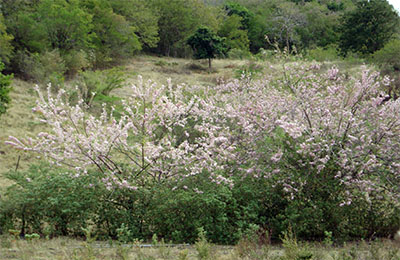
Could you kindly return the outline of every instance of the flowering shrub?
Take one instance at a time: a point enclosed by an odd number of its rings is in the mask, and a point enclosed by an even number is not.
[[[280,178],[288,193],[294,196],[305,185],[304,180],[311,174],[333,178],[350,189],[356,187],[368,192],[385,190],[394,195],[398,192],[395,181],[398,177],[400,157],[397,152],[399,147],[400,121],[399,113],[400,103],[396,100],[384,101],[386,96],[381,90],[381,86],[391,84],[388,78],[380,79],[378,73],[364,71],[359,79],[346,79],[335,67],[321,74],[318,66],[303,68],[294,66],[287,68],[283,78],[276,80],[265,80],[256,82],[236,81],[221,85],[215,98],[222,100],[227,104],[222,109],[232,123],[229,127],[236,146],[242,148],[237,150],[236,160],[242,167],[245,173],[257,177],[269,178],[275,175]],[[345,204],[351,203],[351,196],[346,196]]]
[[[314,65],[309,68],[302,68],[303,74],[296,74],[298,67],[287,68],[283,78],[275,80],[267,79],[260,81],[238,80],[219,85],[215,90],[200,90],[194,87],[169,85],[160,87],[150,82],[131,87],[131,97],[123,101],[125,114],[118,120],[104,109],[99,118],[86,113],[84,102],[72,107],[66,102],[62,91],[54,98],[49,91],[46,99],[38,89],[39,98],[35,111],[41,114],[45,123],[52,127],[52,132],[40,133],[37,137],[24,140],[11,137],[9,143],[21,149],[38,152],[57,163],[70,165],[80,172],[84,172],[93,165],[103,172],[106,182],[133,189],[137,183],[151,179],[158,182],[167,179],[181,179],[204,172],[209,173],[215,182],[231,182],[219,173],[225,172],[234,173],[233,168],[240,168],[244,174],[266,178],[276,175],[285,176],[285,187],[293,196],[304,183],[298,182],[291,184],[291,177],[312,172],[322,175],[331,175],[343,185],[361,188],[366,191],[385,189],[395,192],[396,185],[387,186],[396,179],[400,169],[400,157],[396,151],[399,147],[400,120],[399,115],[399,101],[391,100],[385,101],[385,94],[380,91],[381,86],[390,84],[389,79],[379,80],[378,74],[364,70],[360,79],[346,80],[335,67],[320,75],[319,67]]]
[[[67,103],[62,91],[54,98],[49,91],[46,98],[38,89],[39,100],[35,109],[53,130],[25,140],[11,137],[8,143],[22,149],[40,153],[57,164],[67,164],[77,171],[76,176],[85,175],[91,168],[97,168],[102,174],[102,181],[109,190],[117,188],[129,192],[148,185],[165,183],[173,192],[177,187],[201,196],[203,189],[196,186],[196,177],[230,187],[248,178],[261,181],[267,191],[259,194],[277,194],[274,200],[266,200],[264,205],[245,204],[258,210],[250,219],[262,219],[278,233],[291,226],[298,235],[309,238],[322,238],[326,230],[333,230],[335,236],[366,237],[374,234],[389,235],[398,227],[398,195],[400,163],[399,147],[400,141],[400,101],[388,99],[381,89],[391,83],[388,78],[380,78],[377,73],[366,70],[359,77],[347,78],[335,67],[324,72],[317,63],[309,67],[294,63],[284,68],[283,77],[270,77],[257,81],[246,78],[220,84],[213,89],[182,85],[157,86],[150,82],[132,87],[130,97],[123,101],[124,112],[119,118],[105,111],[98,117],[86,113],[84,101],[72,106]],[[126,208],[133,209],[130,202],[136,199],[124,194]],[[250,197],[259,199],[260,195],[255,191]],[[359,223],[353,229],[350,223]],[[381,223],[374,226],[367,223]],[[356,217],[352,212],[360,212]]]
[[[29,138],[23,141],[11,136],[8,143],[22,149],[40,153],[57,164],[65,164],[75,169],[78,175],[85,173],[94,166],[104,174],[103,180],[109,188],[116,187],[132,189],[136,189],[138,185],[144,185],[149,181],[161,182],[167,179],[179,180],[205,172],[209,173],[213,182],[230,184],[230,181],[218,173],[223,167],[222,161],[229,157],[233,148],[227,141],[226,134],[222,128],[214,124],[215,120],[208,111],[208,106],[197,96],[185,97],[185,86],[157,86],[149,81],[146,85],[141,82],[138,86],[132,86],[131,90],[132,94],[128,99],[123,101],[124,115],[118,120],[104,108],[102,114],[98,118],[85,112],[85,104],[82,100],[75,106],[68,105],[64,90],[60,91],[57,96],[53,97],[49,88],[46,98],[37,87],[39,99],[34,110],[43,116],[42,121],[52,128],[53,132],[42,132],[35,138]]]
[[[282,214],[278,219],[280,232],[292,226],[298,235],[307,238],[323,238],[325,230],[335,230],[335,236],[342,235],[368,237],[379,229],[386,229],[384,235],[394,232],[393,219],[390,220],[389,228],[383,223],[393,209],[398,209],[399,148],[400,120],[400,104],[398,100],[384,101],[386,96],[380,91],[383,86],[391,83],[388,78],[381,79],[377,73],[364,71],[359,79],[347,79],[335,67],[323,73],[318,65],[307,67],[294,66],[286,68],[282,79],[266,79],[258,82],[236,81],[219,86],[217,98],[226,104],[222,109],[230,119],[230,131],[236,143],[236,161],[242,175],[272,180],[269,184],[284,191],[286,200]],[[366,212],[370,215],[381,216],[373,221],[381,223],[380,227],[367,228],[368,220],[361,218],[356,221],[351,212]],[[355,222],[359,228],[343,227],[346,231],[339,231],[338,226]]]

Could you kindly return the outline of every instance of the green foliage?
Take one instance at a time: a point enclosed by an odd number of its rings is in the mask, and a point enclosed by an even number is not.
[[[43,52],[42,54],[36,53],[31,54],[26,52],[17,52],[18,66],[20,71],[25,78],[33,80],[37,83],[46,84],[50,83],[54,86],[58,86],[63,84],[64,78],[64,74],[67,70],[65,63],[58,49],[53,49],[55,50]]]
[[[92,25],[91,26],[92,16],[79,6],[79,0],[73,0],[67,1],[63,0],[44,0],[39,2],[38,8],[34,18],[38,26],[44,29],[48,43],[53,50],[57,48],[63,51],[68,51],[74,49],[87,49],[90,45],[92,34],[90,33]]]
[[[247,36],[247,32],[244,30],[240,29],[242,25],[241,23],[242,19],[240,16],[234,14],[232,15],[227,17],[224,21],[220,27],[218,32],[218,36],[223,37],[225,38],[225,42],[226,46],[230,49],[238,49],[246,51],[250,50],[249,49],[249,40]]]
[[[10,102],[9,91],[10,93],[11,87],[11,81],[13,77],[13,75],[3,75],[1,72],[2,72],[4,68],[4,64],[0,61],[0,115],[6,112],[6,111]]]
[[[263,230],[261,230],[259,226],[254,224],[250,224],[243,234],[243,235],[238,242],[235,247],[235,252],[239,257],[239,259],[252,259],[257,260],[266,259],[266,260],[270,259],[270,249],[268,243],[271,241],[268,241],[268,234],[263,234]]]
[[[90,219],[94,218],[93,214],[98,206],[99,198],[101,194],[101,187],[94,176],[89,175],[78,178],[71,176],[67,173],[60,171],[56,171],[50,167],[45,165],[32,166],[27,172],[10,172],[5,176],[15,183],[7,189],[0,202],[0,219],[5,218],[3,225],[10,225],[11,220],[19,230],[21,234],[36,232],[40,234],[44,234],[45,222],[47,227],[46,233],[51,236],[60,235],[82,235],[81,229],[90,226]]]
[[[83,99],[86,104],[90,106],[95,99],[101,99],[104,101],[107,101],[103,98],[109,96],[111,91],[118,89],[123,87],[126,80],[126,75],[120,68],[116,67],[115,68],[101,71],[87,71],[81,72],[78,76],[76,94],[72,97],[76,96]]]
[[[208,28],[206,27],[200,27],[196,32],[187,39],[187,44],[191,46],[194,51],[194,57],[197,59],[209,59],[209,67],[211,70],[211,59],[215,58],[219,55],[225,54],[225,47],[223,43],[223,39],[219,37]]]
[[[245,7],[239,4],[239,3],[231,2],[227,2],[224,7],[226,11],[229,16],[236,15],[242,18],[241,25],[242,23],[241,29],[245,30],[249,30],[251,21],[252,17],[253,19],[254,14]]]
[[[92,66],[92,62],[89,57],[88,53],[83,50],[72,50],[64,54],[62,58],[66,68],[66,74],[71,77],[74,76],[83,70],[90,68]]]
[[[0,11],[0,62],[7,63],[9,63],[11,54],[12,54],[13,46],[11,45],[11,41],[13,38],[13,36],[8,34],[6,30],[6,27],[4,23],[4,19],[2,14]]]
[[[248,62],[248,64],[242,66],[238,69],[235,72],[235,77],[239,79],[244,77],[245,78],[255,78],[262,73],[263,69],[264,69],[263,66],[257,63],[253,62]]]
[[[139,37],[135,34],[135,29],[133,25],[126,20],[124,16],[115,13],[111,5],[110,1],[100,0],[86,0],[81,3],[88,11],[92,15],[91,31],[93,36],[91,42],[95,50],[95,66],[102,67],[113,61],[132,56],[133,54],[141,49],[141,45],[139,41]]]
[[[171,190],[171,188],[165,188],[154,194],[152,201],[152,205],[148,214],[150,223],[154,228],[154,232],[168,240],[183,243],[192,243],[196,241],[198,228],[203,228],[207,234],[207,238],[211,241],[226,244],[234,243],[238,238],[239,234],[237,232],[238,228],[235,222],[235,210],[240,210],[236,207],[236,203],[229,189],[209,184],[198,182],[200,183],[181,187],[175,190]],[[234,217],[231,220],[229,216]]]
[[[357,3],[357,8],[353,11],[346,13],[343,18],[341,30],[340,45],[341,52],[345,55],[350,51],[357,52],[364,54],[371,54],[380,49],[391,39],[398,29],[399,23],[399,16],[390,4],[385,0],[377,0],[365,1],[365,0]]]
[[[305,245],[300,245],[295,236],[290,228],[288,230],[283,233],[282,239],[282,243],[284,250],[284,255],[279,259],[284,260],[308,260],[315,259],[313,254],[309,248]]]
[[[306,55],[305,56],[306,58],[310,60],[314,60],[320,62],[327,61],[331,61],[338,60],[339,58],[337,51],[337,47],[333,45],[328,45],[330,46],[322,47],[318,47],[311,49],[308,50]]]
[[[353,200],[352,204],[338,208],[335,190],[330,188],[331,183],[327,182],[325,186],[313,191],[317,183],[320,187],[320,178],[306,186],[299,196],[289,198],[280,185],[271,185],[276,182],[270,180],[246,178],[236,181],[236,185],[231,189],[210,183],[205,179],[183,184],[175,189],[166,183],[159,185],[143,187],[137,190],[106,190],[101,182],[100,174],[92,172],[78,178],[71,176],[64,171],[52,169],[45,165],[38,165],[25,172],[10,172],[6,176],[16,183],[3,192],[0,202],[0,230],[16,229],[16,234],[35,233],[48,237],[60,235],[84,235],[82,228],[92,227],[91,233],[102,239],[116,238],[122,242],[129,242],[138,239],[148,240],[155,234],[167,241],[171,240],[178,243],[193,243],[197,241],[199,228],[203,228],[202,245],[209,246],[204,241],[222,244],[233,244],[240,240],[240,247],[238,253],[253,257],[253,253],[268,255],[268,249],[264,245],[271,239],[277,241],[284,231],[291,230],[286,235],[287,250],[291,250],[305,259],[309,251],[307,247],[303,250],[293,238],[324,240],[330,244],[356,238],[375,236],[388,236],[398,230],[399,211],[388,198],[384,199],[371,197],[367,201],[363,199]]]
[[[117,233],[117,237],[118,241],[123,243],[127,243],[134,240],[133,239],[131,232],[128,227],[128,226],[123,223],[122,223],[120,228],[118,228],[116,229]]]
[[[81,9],[77,0],[70,1],[60,0],[44,0],[37,3],[33,10],[20,10],[16,15],[16,19],[10,24],[14,37],[18,41],[19,49],[26,49],[31,52],[42,52],[49,48],[52,49],[59,49],[63,51],[67,51],[73,49],[85,49],[89,47],[92,35],[90,34],[92,17],[82,9]]]
[[[301,7],[301,12],[305,15],[306,23],[295,29],[298,33],[300,38],[300,42],[297,46],[303,49],[306,49],[318,47],[326,47],[330,45],[338,42],[339,37],[340,33],[338,30],[340,23],[339,19],[339,15],[333,13],[329,13],[328,8],[315,2],[310,2]]]
[[[206,26],[216,31],[219,23],[217,18],[218,12],[216,8],[210,6],[206,6],[203,1],[197,0],[188,1],[184,0],[172,0],[168,1],[162,0],[151,0],[152,8],[157,11],[158,17],[158,32],[160,40],[156,49],[157,52],[167,56],[171,56],[187,57],[190,52],[186,48],[186,40],[195,30],[201,26]]]
[[[377,63],[379,65],[384,69],[390,71],[400,71],[400,39],[394,39],[390,41],[389,41],[384,47],[373,54],[373,62]]]
[[[390,85],[386,86],[386,90],[390,97],[396,98],[400,96],[400,39],[393,39],[386,44],[383,48],[376,52],[372,56],[372,62],[378,65],[380,69],[382,75],[386,75],[390,77],[393,81]]]
[[[240,49],[230,49],[227,54],[228,58],[233,59],[238,59],[242,60],[244,59],[248,59],[252,58],[252,54],[248,51]]]
[[[267,31],[265,19],[265,14],[262,15],[258,14],[254,15],[250,21],[250,25],[248,31],[248,35],[250,51],[253,53],[258,53],[261,48],[265,48],[267,47],[267,43],[265,39],[265,35],[267,34]]]
[[[198,228],[198,238],[195,244],[195,246],[197,253],[197,258],[200,260],[209,260],[214,259],[216,258],[212,256],[212,245],[208,242],[206,237],[206,233],[202,227]]]
[[[123,16],[130,24],[134,28],[136,36],[137,35],[142,46],[148,48],[152,48],[156,47],[158,42],[160,39],[158,35],[158,20],[159,18],[156,12],[151,8],[151,4],[146,0],[133,0],[129,1],[123,0],[114,0],[110,3],[115,13]]]

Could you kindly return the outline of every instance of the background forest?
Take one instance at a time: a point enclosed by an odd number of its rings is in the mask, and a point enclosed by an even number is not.
[[[215,34],[223,39],[224,48],[219,57],[247,57],[251,54],[263,54],[275,49],[274,44],[296,51],[316,60],[334,59],[339,55],[343,57],[370,57],[388,43],[387,52],[398,53],[398,13],[385,1],[353,1],[349,0],[293,1],[274,0],[270,1],[228,1],[172,0],[168,1],[156,0],[145,1],[139,0],[124,1],[86,0],[44,0],[40,1],[20,0],[13,1],[3,0],[0,3],[0,54],[1,62],[5,63],[5,71],[15,73],[24,78],[36,81],[52,80],[61,81],[66,77],[71,77],[82,70],[105,68],[139,53],[188,58],[192,57],[193,51],[187,43],[187,39],[200,27],[207,27]]]

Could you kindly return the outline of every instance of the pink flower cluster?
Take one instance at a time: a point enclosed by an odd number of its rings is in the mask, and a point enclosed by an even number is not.
[[[139,84],[131,86],[131,94],[123,103],[124,110],[121,118],[117,120],[112,111],[108,113],[104,106],[103,111],[99,117],[87,113],[84,102],[80,101],[77,105],[69,105],[63,89],[54,98],[49,87],[46,98],[37,87],[39,98],[34,111],[40,114],[43,122],[50,126],[52,131],[39,133],[35,138],[19,139],[11,136],[7,143],[21,149],[39,153],[58,165],[64,164],[79,172],[86,173],[89,169],[96,168],[104,173],[103,181],[109,188],[113,187],[135,189],[149,181],[163,182],[167,179],[179,180],[205,172],[209,173],[211,181],[230,185],[231,181],[219,174],[223,169],[223,161],[229,158],[234,148],[227,138],[227,134],[221,127],[214,123],[213,113],[209,111],[211,107],[195,94],[189,96],[184,93],[190,90],[185,86],[174,86],[170,83],[166,86],[158,86],[151,82],[143,83],[141,79]]]

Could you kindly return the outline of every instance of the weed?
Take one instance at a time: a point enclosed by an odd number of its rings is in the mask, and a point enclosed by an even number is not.
[[[270,259],[270,250],[269,246],[264,242],[269,240],[268,238],[260,237],[260,229],[258,225],[251,224],[244,233],[242,237],[239,241],[235,248],[235,252],[239,257],[241,259],[245,258],[248,259],[252,259],[256,260],[261,259]]]
[[[212,254],[212,245],[208,242],[206,237],[206,233],[203,228],[199,228],[198,231],[198,239],[196,243],[195,242],[195,246],[197,253],[197,258],[200,260],[202,260],[213,259]]]
[[[291,228],[289,228],[288,231],[284,232],[282,239],[283,246],[284,250],[284,255],[280,258],[283,260],[309,260],[314,259],[314,257],[313,253],[306,244],[302,246],[299,244]]]
[[[128,227],[125,223],[122,223],[120,228],[117,229],[117,238],[119,242],[127,243],[128,242],[132,240],[132,236],[131,232]]]
[[[324,233],[325,237],[323,242],[325,246],[331,247],[333,244],[333,239],[332,232],[330,231],[325,231]]]
[[[171,251],[170,247],[167,246],[163,238],[159,241],[158,242],[158,238],[156,234],[154,234],[152,238],[152,243],[157,249],[159,256],[163,259],[169,259],[172,257],[171,252]]]

